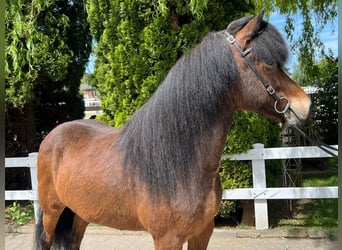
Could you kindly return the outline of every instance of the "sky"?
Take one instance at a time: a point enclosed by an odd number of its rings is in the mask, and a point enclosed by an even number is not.
[[[324,43],[326,53],[330,48],[336,58],[338,55],[338,17],[332,24],[328,24],[323,30],[320,37],[322,42]],[[286,41],[286,35],[284,31],[285,21],[285,15],[279,14],[275,12],[270,15],[269,22],[275,26],[283,35]],[[297,61],[297,57],[294,53],[290,51],[289,59],[285,67],[292,73],[294,65]],[[93,54],[89,57],[89,61],[86,67],[86,73],[93,73],[94,69],[95,58]],[[301,15],[296,15],[294,19],[296,23],[294,25],[300,25],[302,20]],[[295,38],[300,36],[300,31],[296,30],[294,36]]]
[[[336,18],[333,23],[327,24],[320,34],[320,38],[323,43],[325,48],[325,52],[328,53],[329,48],[331,50],[334,56],[338,57],[338,18]],[[277,13],[273,13],[270,15],[269,22],[272,24],[280,31],[286,41],[286,35],[284,29],[286,16]],[[292,73],[293,71],[293,67],[297,60],[297,55],[292,51],[290,51],[290,56],[286,66]],[[302,21],[302,17],[300,15],[296,15],[294,18],[296,26],[300,26]],[[300,36],[300,31],[299,29],[295,31],[294,38]]]

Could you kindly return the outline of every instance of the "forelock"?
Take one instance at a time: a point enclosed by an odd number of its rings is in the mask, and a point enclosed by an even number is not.
[[[261,24],[260,30],[256,36],[252,38],[249,45],[252,49],[252,55],[256,60],[260,60],[268,64],[277,64],[283,66],[286,62],[288,58],[288,47],[285,41],[282,36],[276,28],[271,24],[263,20]],[[236,35],[253,17],[244,17],[232,22],[227,28],[228,32],[235,37]]]

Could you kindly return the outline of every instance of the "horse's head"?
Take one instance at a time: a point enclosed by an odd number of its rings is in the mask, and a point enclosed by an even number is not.
[[[263,20],[264,13],[262,10],[258,16],[251,18],[242,18],[231,23],[228,27],[225,33],[230,44],[236,61],[238,65],[240,83],[235,86],[241,94],[233,98],[237,109],[253,111],[270,118],[282,121],[286,125],[294,125],[306,120],[309,114],[311,103],[310,99],[298,84],[290,78],[288,74],[284,72],[283,68],[288,56],[288,49],[280,33],[270,24]]]

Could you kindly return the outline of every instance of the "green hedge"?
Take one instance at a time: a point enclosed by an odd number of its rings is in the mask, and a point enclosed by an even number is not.
[[[280,126],[276,123],[251,112],[236,112],[231,130],[227,138],[226,145],[224,151],[225,156],[244,152],[253,147],[252,145],[256,143],[261,143],[265,145],[265,148],[270,147],[276,147],[280,145]],[[251,161],[230,161],[229,159],[222,162],[221,165],[220,175],[223,189],[246,188],[253,187]],[[270,161],[266,161],[266,174],[267,186],[276,186],[280,184],[282,172],[280,160],[274,160]],[[223,201],[219,215],[223,217],[227,217],[231,211],[234,211],[237,204],[235,201]]]

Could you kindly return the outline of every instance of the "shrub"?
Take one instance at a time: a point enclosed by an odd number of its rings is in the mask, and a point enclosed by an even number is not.
[[[23,207],[16,201],[15,201],[7,208],[6,213],[6,217],[11,220],[14,224],[21,225],[23,225],[30,221],[34,220],[34,213],[33,204],[31,203],[25,207]]]
[[[232,127],[227,139],[224,154],[227,155],[235,154],[244,152],[253,147],[252,145],[256,143],[263,143],[267,147],[275,147],[280,145],[280,128],[278,124],[262,117],[254,113],[248,112],[237,112],[234,117]],[[250,161],[247,162],[226,160],[221,163],[221,169],[220,174],[223,189],[246,188],[252,187],[252,170]],[[277,186],[281,175],[281,160],[275,160],[273,161],[266,161],[267,186]],[[221,209],[218,214],[219,216],[228,217],[230,212],[234,211],[237,205],[237,201],[223,201],[222,204]]]

